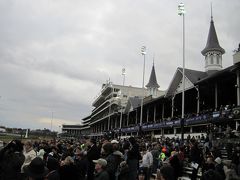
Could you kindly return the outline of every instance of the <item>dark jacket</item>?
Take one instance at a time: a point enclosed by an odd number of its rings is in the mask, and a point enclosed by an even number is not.
[[[95,164],[94,165],[93,160],[95,160],[99,159],[100,155],[100,152],[97,146],[95,144],[93,145],[91,146],[93,147],[90,147],[87,153],[87,157],[89,165],[88,168],[87,175],[87,179],[89,180],[93,180],[94,176]]]
[[[199,146],[195,145],[191,148],[190,153],[190,158],[191,162],[192,162],[196,163],[201,164],[202,160],[202,155],[201,150],[197,147]]]
[[[52,170],[54,171],[49,172],[47,176],[47,180],[60,180],[60,176],[58,171],[56,170]]]
[[[94,180],[112,180],[108,178],[110,177],[109,176],[107,172],[107,171],[104,170],[96,174]]]
[[[61,166],[59,171],[60,179],[61,180],[78,180],[78,175],[77,170],[78,172],[77,167],[73,164],[69,164],[71,165],[65,165]]]
[[[106,170],[108,172],[110,180],[114,180],[115,178],[115,173],[117,170],[118,165],[115,157],[113,154],[111,154],[107,156],[106,159],[107,163]]]
[[[25,156],[20,152],[14,152],[8,153],[8,151],[6,151],[1,158],[0,165],[0,179],[3,180],[19,180],[22,178],[21,175],[21,167],[24,162],[25,158]]]
[[[79,180],[83,180],[85,178],[87,171],[89,162],[88,161],[86,158],[87,157],[83,157],[81,160],[77,160],[76,158],[75,162],[77,169]]]

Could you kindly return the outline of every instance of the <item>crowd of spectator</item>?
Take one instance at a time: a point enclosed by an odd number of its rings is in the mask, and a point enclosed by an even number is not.
[[[127,139],[109,139],[105,137],[98,139],[91,138],[64,140],[65,139],[35,141],[25,140],[27,141],[13,140],[0,151],[0,180],[80,180],[149,180],[153,179],[162,180],[176,180],[184,176],[185,168],[188,167],[191,171],[189,178],[193,180],[197,179],[209,180],[213,179],[224,180],[230,180],[239,179],[240,171],[240,145],[230,148],[227,161],[223,161],[220,148],[209,141],[210,138],[203,136],[196,138],[188,136],[187,140],[182,144],[178,138],[170,138],[151,139],[131,137]]]

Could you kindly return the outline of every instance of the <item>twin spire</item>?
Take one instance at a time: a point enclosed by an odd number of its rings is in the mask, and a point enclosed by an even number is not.
[[[223,55],[225,52],[225,51],[219,44],[218,38],[217,35],[214,24],[212,12],[212,4],[211,7],[211,18],[210,27],[208,35],[207,43],[205,48],[201,51],[202,55],[205,55],[207,52],[212,51],[220,51]]]
[[[211,7],[211,18],[210,25],[207,42],[205,47],[201,52],[204,57],[205,55],[205,71],[209,74],[211,74],[222,69],[222,56],[225,52],[225,50],[220,46],[214,24],[212,12],[212,4]]]
[[[154,64],[154,60],[153,59],[153,63],[152,70],[150,76],[150,78],[148,84],[145,86],[148,88],[157,88],[161,87],[158,85],[156,76]]]

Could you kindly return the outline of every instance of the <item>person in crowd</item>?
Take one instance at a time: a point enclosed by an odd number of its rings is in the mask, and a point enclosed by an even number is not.
[[[159,180],[175,180],[174,171],[172,167],[168,165],[164,165],[159,169],[157,171],[157,175],[156,179]]]
[[[41,148],[37,153],[37,157],[41,157],[39,158],[44,159],[45,152],[43,148]]]
[[[190,144],[191,147],[190,152],[190,162],[192,163],[193,167],[192,175],[191,180],[196,180],[199,167],[201,165],[202,159],[202,155],[201,151],[198,146],[198,142],[195,140],[193,138]]]
[[[46,177],[47,179],[48,180],[60,180],[59,169],[59,164],[58,160],[53,157],[49,156],[46,161],[46,165],[49,171],[49,172]]]
[[[213,158],[214,160],[213,156],[208,156],[205,161],[204,163],[203,161],[202,171],[203,173],[206,172],[211,169],[214,170],[215,170],[215,166],[214,162]]]
[[[80,150],[79,148],[76,148],[75,153],[75,159],[74,159],[77,169],[77,171],[79,175],[79,180],[85,180],[86,175],[89,162],[88,162],[85,152]]]
[[[27,177],[27,180],[45,180],[45,178],[49,171],[48,170],[45,165],[43,160],[39,157],[37,157],[33,159],[30,163],[30,164],[23,167],[23,170]]]
[[[95,175],[94,180],[112,180],[109,177],[108,172],[105,170],[107,165],[107,161],[105,159],[101,158],[97,159],[99,160],[93,160],[93,161],[95,164],[95,171],[96,171]]]
[[[100,156],[100,152],[97,146],[96,145],[96,141],[95,139],[92,139],[88,140],[86,144],[87,144],[88,148],[87,155],[88,162],[89,164],[87,174],[87,180],[92,180],[94,179],[94,175],[95,163],[94,165],[93,160],[95,160],[99,158]]]
[[[215,163],[215,169],[223,178],[224,180],[226,176],[225,175],[223,167],[222,159],[219,157],[218,156],[215,160],[216,165]]]
[[[60,160],[60,157],[58,153],[58,149],[57,146],[52,146],[51,149],[51,153],[50,151],[49,156],[51,156],[56,159],[59,160]]]
[[[232,162],[235,166],[235,169],[237,174],[240,175],[240,146],[238,145],[235,149],[232,156]]]
[[[117,172],[118,172],[118,176],[117,176],[116,180],[130,180],[129,176],[129,172],[128,163],[127,165],[126,161],[122,161],[119,165]]]
[[[111,143],[113,146],[113,151],[115,151],[119,150],[119,141],[118,141],[114,139],[114,140],[111,141]]]
[[[22,168],[27,165],[29,165],[31,162],[36,156],[37,155],[35,150],[33,148],[32,142],[29,140],[27,140],[24,145],[24,149],[23,153],[25,157],[25,160],[22,166]]]
[[[152,173],[156,173],[158,167],[159,161],[159,157],[160,153],[159,149],[160,151],[159,144],[157,142],[153,142],[155,143],[152,143],[153,148],[151,152],[153,157],[153,158]]]
[[[72,157],[68,156],[61,162],[60,167],[59,173],[60,177],[60,180],[77,180],[79,179],[77,171],[77,168]]]
[[[143,179],[148,180],[149,180],[151,175],[151,171],[152,173],[151,169],[153,164],[153,158],[152,153],[148,150],[147,150],[145,146],[143,147],[142,148],[143,155],[142,158],[141,168],[145,174],[145,178]]]
[[[182,169],[178,156],[178,153],[176,151],[172,151],[171,155],[169,159],[169,162],[172,167],[173,167],[174,171],[174,175],[176,179],[180,176]]]
[[[25,158],[25,157],[23,154],[23,145],[20,140],[12,140],[9,144],[0,151],[0,179],[3,180],[20,180],[21,178],[21,168],[24,162]]]
[[[115,179],[115,172],[117,171],[117,167],[118,165],[116,159],[116,158],[113,154],[113,147],[112,143],[106,143],[104,144],[103,144],[101,152],[102,155],[107,162],[107,164],[106,168],[105,168],[109,175],[110,180],[111,179]]]
[[[138,180],[145,180],[146,178],[146,171],[145,173],[144,169],[140,169],[138,175]]]
[[[127,152],[127,162],[129,169],[129,178],[132,179],[136,179],[137,177],[137,172],[139,165],[139,161],[141,158],[140,152],[139,150],[139,146],[135,138],[134,137],[130,137],[129,140],[130,146],[128,151]]]
[[[209,170],[204,173],[203,174],[201,178],[201,180],[224,180],[224,178],[216,171],[211,169]]]

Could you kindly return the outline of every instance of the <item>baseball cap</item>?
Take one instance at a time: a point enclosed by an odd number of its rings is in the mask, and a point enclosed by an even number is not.
[[[113,144],[117,144],[120,143],[116,140],[112,140],[111,143]]]
[[[93,160],[94,163],[99,164],[100,164],[100,165],[105,167],[107,165],[107,161],[105,159],[101,158],[97,160]]]
[[[122,158],[123,158],[123,154],[119,151],[115,151],[114,153],[113,151],[113,155],[116,155],[121,157]]]

